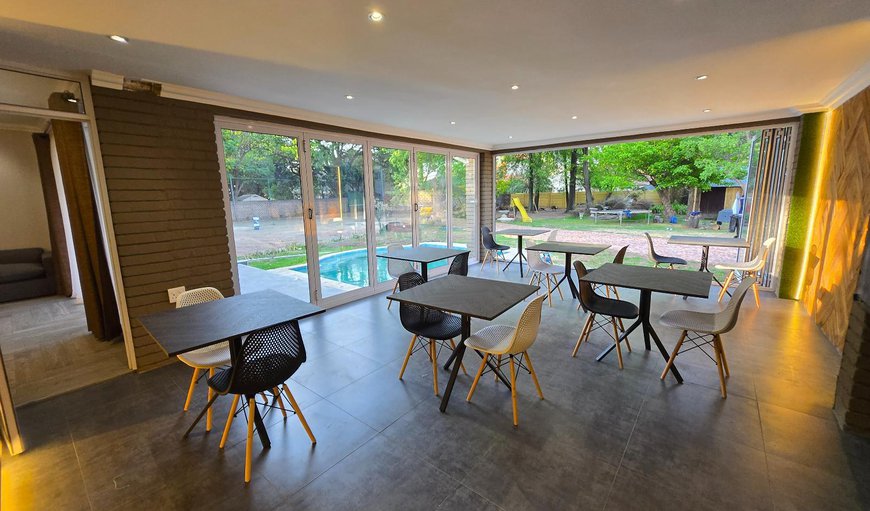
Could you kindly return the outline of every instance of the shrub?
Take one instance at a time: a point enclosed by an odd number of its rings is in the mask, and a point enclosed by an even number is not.
[[[672,206],[676,215],[686,215],[688,211],[688,207],[687,204],[676,203],[672,205]]]

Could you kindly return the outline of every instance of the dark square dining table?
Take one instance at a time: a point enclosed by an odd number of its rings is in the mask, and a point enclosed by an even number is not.
[[[452,370],[440,406],[441,413],[446,410],[466,347],[464,342],[471,334],[471,319],[475,318],[490,321],[499,316],[537,291],[538,286],[456,275],[449,275],[386,297],[387,299],[403,303],[418,305],[460,315],[461,319],[461,339],[443,367]],[[504,384],[510,387],[510,383],[493,363],[486,362]]]
[[[651,350],[650,337],[654,341],[663,358],[668,361],[670,355],[664,347],[650,321],[651,296],[653,292],[702,298],[708,298],[712,281],[712,274],[705,272],[675,270],[663,268],[645,267],[622,264],[607,263],[590,272],[580,280],[587,282],[640,290],[639,318],[620,335],[620,342],[639,326],[642,326],[646,350]],[[615,348],[615,343],[597,355],[596,360],[600,361]],[[670,369],[678,382],[682,383],[682,377],[674,364]]]
[[[551,229],[533,228],[526,228],[516,227],[514,228],[507,228],[496,231],[493,234],[508,236],[517,236],[517,253],[505,266],[502,271],[505,271],[514,261],[518,259],[521,279],[523,276],[523,261],[525,257],[523,253],[523,236],[537,236],[551,231]]]
[[[738,238],[731,237],[703,236],[693,236],[675,235],[669,237],[667,243],[674,245],[701,246],[702,248],[700,265],[698,271],[711,272],[708,268],[709,250],[711,246],[729,248],[748,249],[750,245],[748,241]],[[721,286],[723,285],[714,274],[713,279]]]
[[[380,254],[376,254],[378,258],[400,260],[420,263],[421,267],[421,274],[424,280],[428,280],[428,264],[450,258],[465,253],[470,253],[470,249],[460,249],[436,247],[416,246],[417,247],[405,248],[392,253]]]
[[[582,255],[595,255],[609,248],[612,245],[602,244],[572,243],[563,242],[544,242],[528,248],[527,250],[533,251],[557,253],[561,253],[565,255],[565,268],[563,277],[557,282],[556,287],[567,279],[573,298],[578,298],[578,293],[577,288],[571,277],[572,266],[571,261],[573,254]]]
[[[139,321],[166,354],[171,357],[229,340],[231,359],[235,360],[242,347],[242,337],[260,329],[302,319],[325,312],[325,309],[272,290],[266,290],[230,297],[181,308],[167,310],[139,317]],[[255,425],[264,447],[270,447],[270,442],[259,412],[255,407]]]

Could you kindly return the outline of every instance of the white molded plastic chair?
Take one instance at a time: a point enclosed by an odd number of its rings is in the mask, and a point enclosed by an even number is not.
[[[195,386],[200,376],[201,371],[208,370],[210,377],[214,376],[216,368],[223,366],[230,365],[231,359],[228,342],[223,342],[176,356],[180,361],[194,369],[183,410],[187,411],[191,402]],[[218,289],[211,287],[204,287],[185,291],[176,298],[176,308],[180,308],[225,298]],[[206,430],[210,432],[212,425],[212,411],[209,407],[206,423]],[[209,388],[208,397],[210,401],[214,392]]]
[[[548,234],[546,242],[555,242],[557,237],[559,233],[559,229],[554,229]],[[546,263],[553,264],[553,259],[552,254],[549,252],[542,252],[541,257]]]
[[[739,280],[745,279],[749,277],[755,277],[755,282],[753,288],[756,306],[760,309],[760,303],[757,284],[758,274],[764,267],[771,247],[776,241],[776,237],[771,237],[764,241],[762,250],[759,251],[755,258],[750,261],[727,264],[718,264],[714,266],[715,269],[724,270],[730,270],[726,279],[718,296],[719,303],[726,293],[733,279],[737,276],[737,271],[742,274]]]
[[[387,259],[387,270],[390,277],[396,279],[392,293],[395,294],[399,286],[398,277],[406,273],[413,272],[415,271],[413,264],[407,261],[391,259]],[[387,246],[387,254],[393,254],[405,249],[402,243],[392,243]],[[392,300],[388,300],[388,311],[392,304]]]
[[[531,376],[540,399],[544,399],[543,394],[527,350],[533,345],[536,339],[541,319],[542,305],[544,296],[538,296],[527,305],[515,327],[506,325],[490,325],[478,331],[464,341],[467,347],[483,353],[483,359],[474,380],[467,397],[467,402],[471,400],[479,381],[487,366],[487,360],[493,355],[498,357],[497,368],[502,366],[501,356],[507,355],[510,373],[511,393],[514,426],[518,428],[518,419],[516,381],[516,376],[519,369],[523,368],[527,370]]]
[[[552,308],[552,302],[551,295],[554,286],[559,293],[561,299],[564,299],[561,290],[558,286],[558,276],[564,273],[564,269],[544,261],[542,259],[539,251],[527,250],[535,245],[534,240],[528,240],[527,247],[526,256],[531,277],[529,285],[541,285],[542,281],[546,281],[548,305]]]
[[[682,330],[681,336],[676,344],[661,376],[662,381],[666,376],[685,341],[689,340],[693,346],[683,351],[699,348],[712,359],[718,366],[721,393],[723,398],[727,398],[727,392],[725,379],[730,373],[721,339],[721,334],[729,332],[736,324],[741,304],[749,288],[755,284],[755,279],[750,277],[743,280],[723,310],[716,313],[709,313],[686,310],[669,311],[661,316],[660,321],[664,325]],[[714,349],[714,356],[710,356],[703,347],[712,344]]]

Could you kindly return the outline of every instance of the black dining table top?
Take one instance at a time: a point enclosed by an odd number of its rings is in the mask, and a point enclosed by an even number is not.
[[[453,257],[465,253],[470,253],[470,249],[460,249],[436,247],[417,246],[385,254],[377,254],[377,257],[423,263],[429,263]]]
[[[535,228],[506,228],[495,231],[494,234],[510,236],[534,236],[544,234],[551,231],[551,229]]]
[[[272,290],[266,290],[253,293],[239,295],[181,308],[166,310],[137,318],[169,357],[181,354],[251,333],[260,329],[295,320],[301,319],[325,312],[325,309]]]
[[[622,264],[607,263],[590,272],[579,280],[595,283],[619,287],[703,298],[708,297],[713,275],[707,272],[674,270],[663,268],[646,267]]]
[[[456,275],[448,275],[386,297],[391,300],[419,305],[448,312],[486,320],[493,320],[538,290],[538,286]]]
[[[609,248],[612,245],[604,244],[572,243],[563,242],[549,242],[538,243],[531,247],[527,247],[528,250],[557,253],[588,255],[595,255]]]
[[[705,236],[691,236],[675,235],[669,237],[667,244],[722,247],[745,248],[749,248],[749,243],[745,240],[739,238],[729,237]]]

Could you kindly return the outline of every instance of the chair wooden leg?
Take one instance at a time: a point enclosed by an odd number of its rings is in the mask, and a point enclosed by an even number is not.
[[[255,398],[249,398],[249,406],[247,426],[245,468],[245,475],[244,473],[245,483],[249,483],[251,479],[252,449],[254,425],[254,411],[257,404]]]
[[[752,286],[754,294],[756,306],[759,310],[760,308],[760,303],[757,280]]]
[[[549,307],[552,307],[552,295],[551,286],[550,275],[546,273],[545,278],[546,276],[547,286],[547,295],[548,303]]]
[[[229,412],[222,437],[219,446],[222,450],[225,446],[231,426],[233,421],[240,397],[237,393],[233,398],[233,400]]]
[[[206,423],[206,431],[209,432],[211,431],[213,423],[213,411],[211,407],[207,410]],[[214,395],[214,390],[208,385],[208,399],[211,401]],[[215,375],[215,369],[210,367],[209,372],[209,379]]]
[[[583,341],[585,336],[587,335],[587,331],[590,327],[591,322],[594,315],[593,313],[589,313],[584,324],[579,337],[572,352],[572,357],[575,357]]]
[[[436,349],[434,340],[429,339],[429,347],[431,358],[433,373],[433,380],[434,392],[437,397],[439,395],[438,384],[438,367],[436,355]]]
[[[717,302],[721,302],[722,298],[724,297],[731,282],[734,277],[734,272],[732,269],[727,276],[725,281],[722,285],[722,288],[717,298]]]
[[[558,291],[558,292],[560,296],[560,300],[564,300],[564,296],[557,282],[557,280],[555,276],[553,278],[555,290]]]
[[[610,286],[606,286],[605,284],[605,293],[607,298],[610,298]]]
[[[509,367],[511,375],[510,381],[511,383],[511,393],[513,416],[513,421],[514,427],[518,427],[517,395],[516,386],[516,373],[515,371],[513,355],[509,355]]]
[[[283,389],[287,397],[290,404],[300,421],[300,422],[308,435],[311,441],[312,445],[316,445],[316,439],[312,432],[299,407],[298,404],[286,384],[283,384]]]
[[[466,400],[470,402],[475,391],[477,385],[486,366],[487,359],[489,356],[488,352],[482,355],[484,355],[478,371],[474,379],[471,387],[467,396]]]
[[[399,284],[397,279],[394,285],[392,292],[392,294],[395,294]],[[393,300],[387,300],[388,304],[388,310],[390,309],[393,302]]]
[[[714,340],[714,349],[716,356],[716,362],[719,378],[720,383],[720,387],[722,398],[727,398],[727,392],[725,379],[722,358],[720,349],[720,345],[718,341],[718,335]]]
[[[619,338],[618,326],[618,322],[617,320],[618,318],[611,317],[611,321],[613,325],[614,328],[614,332],[615,340]],[[629,353],[633,352],[629,342],[627,337],[621,342],[625,342],[629,352]]]
[[[611,322],[613,327],[614,335],[614,340],[616,348],[619,368],[622,369],[624,368],[622,351],[620,343],[618,341],[619,336],[617,327],[615,319],[611,316]]]
[[[525,356],[529,371],[538,394],[540,399],[544,400],[544,397],[535,371],[528,352],[524,352],[523,355]]]
[[[675,359],[678,354],[681,347],[687,335],[687,331],[683,330],[681,335],[673,350],[663,371],[660,377],[661,380],[664,380],[668,372],[673,364]]]
[[[399,378],[401,380],[414,347],[418,336],[413,335],[410,343],[400,371]]]
[[[454,350],[456,349],[456,345],[453,339],[450,339],[449,341],[452,349]],[[462,361],[460,365],[461,369],[465,375],[469,375],[468,374],[464,366],[464,362],[463,364]]]
[[[190,383],[189,388],[186,399],[183,409],[185,411],[189,411],[189,406],[191,402],[195,386],[199,376],[200,368],[194,368],[193,375]]]
[[[730,377],[730,372],[726,356],[724,351],[724,347],[721,340],[721,336],[717,336],[717,339],[719,348],[719,352],[722,360],[725,373],[726,377]]]
[[[615,286],[611,286],[616,299],[619,300],[620,298],[618,291],[618,290]]]
[[[275,399],[279,407],[283,417],[285,419],[287,418],[287,414],[281,396],[281,391],[276,387],[272,389],[275,396]]]

